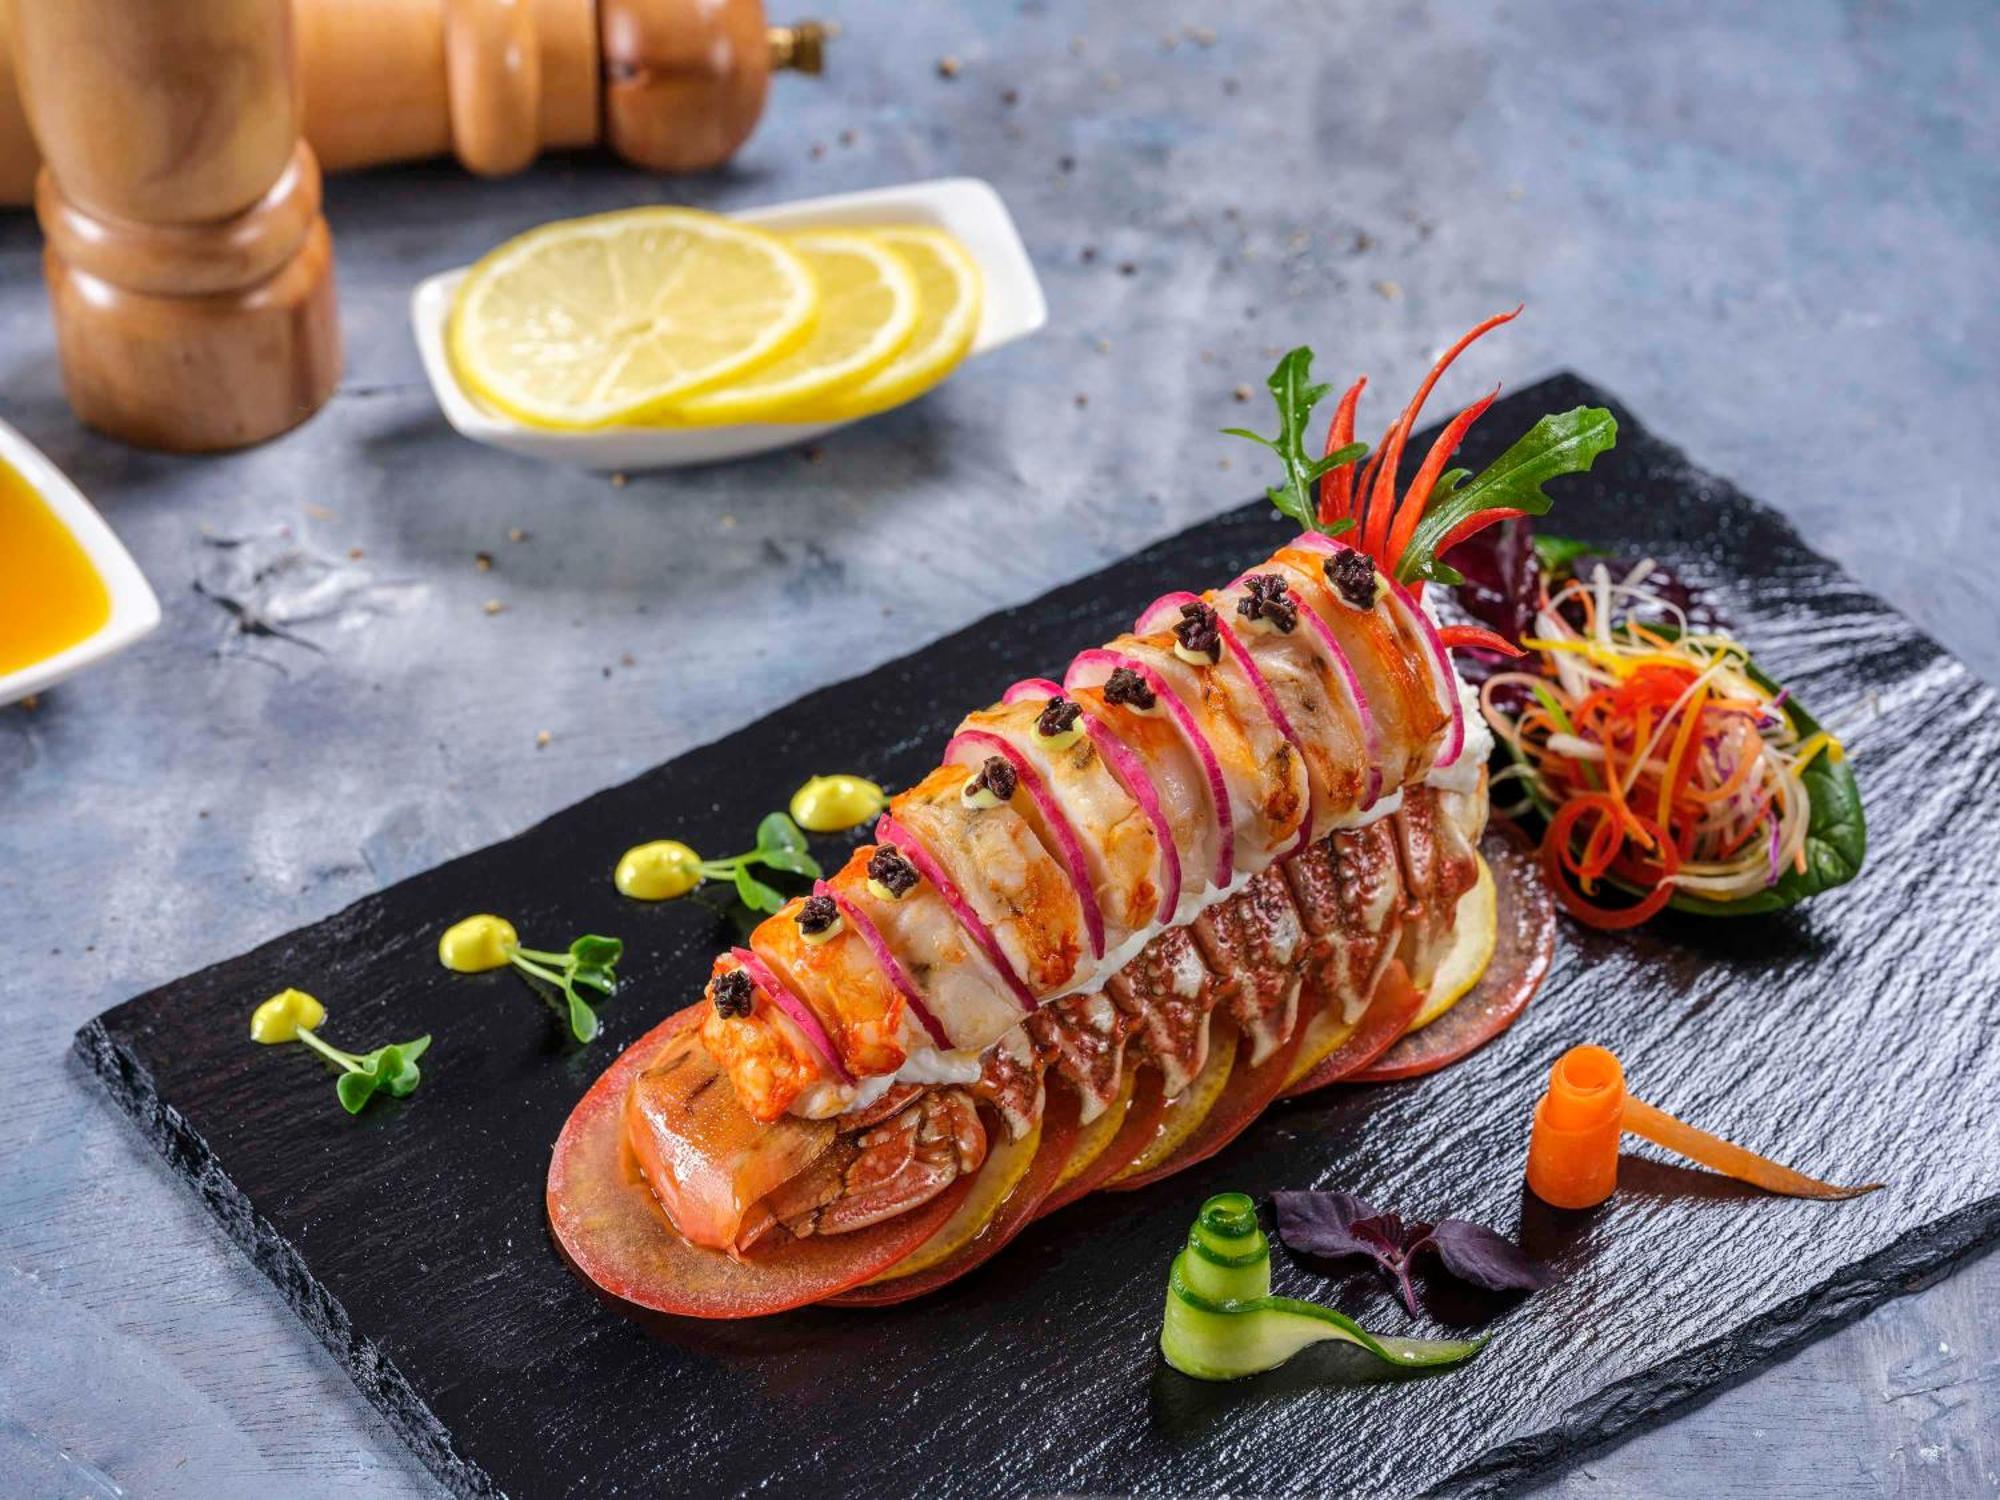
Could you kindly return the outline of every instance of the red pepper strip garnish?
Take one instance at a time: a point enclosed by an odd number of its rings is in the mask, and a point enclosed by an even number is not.
[[[1441,642],[1447,650],[1469,647],[1492,651],[1508,657],[1520,657],[1526,654],[1525,650],[1492,631],[1477,627],[1461,625],[1441,627],[1438,633]]]
[[[1497,508],[1474,513],[1448,533],[1436,550],[1436,556],[1441,559],[1447,558],[1452,549],[1489,527],[1503,521],[1523,518],[1527,512],[1514,508]]]
[[[1395,500],[1394,491],[1404,446],[1424,403],[1438,380],[1463,350],[1490,330],[1516,318],[1524,308],[1519,305],[1512,311],[1494,316],[1477,325],[1441,355],[1396,423],[1392,426],[1378,454],[1373,492],[1370,496],[1363,549],[1371,553],[1385,569],[1393,569],[1395,559],[1386,555],[1386,544]]]
[[[1639,925],[1666,906],[1674,890],[1668,879],[1681,867],[1681,853],[1659,825],[1641,815],[1624,812],[1653,839],[1658,858],[1654,885],[1635,906],[1609,909],[1587,901],[1567,877],[1571,833],[1577,823],[1589,812],[1616,823],[1621,811],[1607,794],[1585,793],[1566,802],[1551,821],[1541,848],[1543,868],[1562,906],[1580,921],[1602,930],[1623,930]],[[1626,873],[1631,867],[1614,860],[1613,867],[1635,884],[1645,883],[1639,875]]]
[[[1320,479],[1319,520],[1323,526],[1351,518],[1354,494],[1355,463],[1350,462],[1326,473]],[[1342,396],[1336,408],[1328,433],[1326,452],[1330,454],[1352,442],[1358,400],[1367,383],[1366,375],[1360,377]]]
[[[1434,442],[1394,513],[1388,533],[1385,565],[1393,569],[1407,548],[1420,520],[1432,489],[1468,430],[1491,406],[1500,391],[1497,385],[1492,392],[1462,411],[1450,421]]]

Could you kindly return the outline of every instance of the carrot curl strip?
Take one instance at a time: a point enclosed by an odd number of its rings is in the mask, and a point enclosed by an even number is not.
[[[1557,1208],[1580,1209],[1603,1203],[1615,1189],[1620,1139],[1626,1132],[1636,1134],[1705,1167],[1778,1195],[1828,1201],[1848,1199],[1879,1190],[1883,1183],[1844,1187],[1813,1178],[1682,1121],[1628,1094],[1620,1060],[1606,1048],[1585,1045],[1569,1049],[1552,1068],[1547,1092],[1535,1107],[1526,1175],[1529,1187],[1540,1198]]]

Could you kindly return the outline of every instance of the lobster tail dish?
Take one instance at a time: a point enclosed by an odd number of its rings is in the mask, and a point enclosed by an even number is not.
[[[1415,1030],[1379,1076],[1408,1076],[1458,1057],[1516,1015],[1547,964],[1552,913],[1531,861],[1486,823],[1488,733],[1448,654],[1476,632],[1441,632],[1419,595],[1445,537],[1426,506],[1464,493],[1435,451],[1399,500],[1396,466],[1424,393],[1399,418],[1367,473],[1351,439],[1355,388],[1341,403],[1325,457],[1287,464],[1294,486],[1272,497],[1305,530],[1223,587],[1161,596],[1122,635],[964,718],[934,771],[898,795],[847,863],[716,958],[704,993],[627,1049],[580,1101],[556,1146],[547,1186],[551,1224],[570,1262],[608,1294],[651,1310],[706,1317],[755,1316],[818,1301],[884,1306],[926,1293],[988,1259],[1030,1221],[1093,1191],[1135,1190],[1222,1149],[1276,1100],[1365,1074]],[[1454,1040],[1454,1003],[1485,1020]],[[1453,543],[1489,517],[1470,511],[1451,526]]]

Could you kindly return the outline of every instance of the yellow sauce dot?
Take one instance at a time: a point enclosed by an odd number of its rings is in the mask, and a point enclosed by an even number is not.
[[[658,840],[632,847],[622,856],[615,870],[614,883],[621,894],[636,900],[655,901],[677,898],[694,889],[701,881],[700,856],[685,844],[672,840]]]
[[[811,777],[792,797],[789,808],[792,818],[803,828],[814,833],[835,833],[862,825],[880,813],[886,805],[886,794],[878,784],[856,775],[836,774]]]
[[[295,988],[288,988],[263,1001],[253,1012],[250,1025],[251,1040],[268,1045],[297,1041],[300,1030],[316,1030],[325,1020],[325,1007],[311,995]]]
[[[506,919],[488,914],[479,914],[464,919],[454,924],[441,935],[438,944],[438,959],[447,968],[460,973],[486,972],[506,966],[518,945],[516,930]]]

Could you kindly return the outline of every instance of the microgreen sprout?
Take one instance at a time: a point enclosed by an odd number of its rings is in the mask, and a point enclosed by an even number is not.
[[[784,906],[785,896],[750,872],[753,865],[815,880],[823,873],[821,867],[808,850],[806,836],[797,823],[784,811],[770,813],[758,824],[755,849],[727,859],[701,861],[699,871],[704,880],[731,881],[739,900],[750,909],[774,915]]]
[[[336,1085],[338,1100],[349,1114],[357,1115],[379,1091],[400,1098],[411,1094],[422,1080],[417,1061],[431,1043],[428,1034],[407,1042],[388,1044],[358,1055],[333,1046],[318,1036],[317,1029],[325,1020],[325,1007],[304,991],[288,988],[262,1002],[252,1014],[250,1030],[253,1041],[267,1045],[299,1041],[340,1070]]]
[[[455,923],[442,934],[437,947],[440,963],[458,973],[479,973],[511,965],[525,975],[546,984],[563,995],[572,1034],[582,1043],[593,1041],[601,1027],[590,1003],[578,992],[580,987],[608,996],[616,992],[615,967],[623,953],[621,940],[588,934],[576,939],[565,954],[522,947],[512,923],[491,914],[478,914]]]
[[[558,953],[515,946],[508,956],[514,968],[557,989],[565,999],[571,1032],[580,1043],[589,1043],[598,1035],[600,1024],[594,1008],[578,991],[585,988],[607,997],[615,993],[617,981],[615,967],[621,957],[623,945],[619,939],[587,934],[575,940],[566,952]]]

